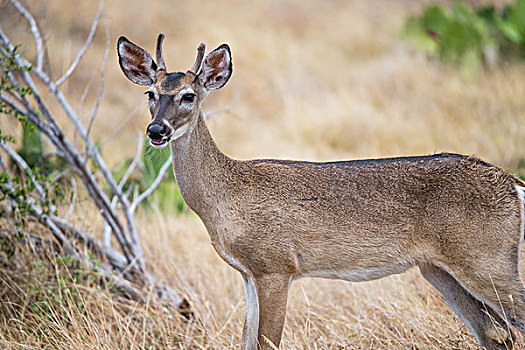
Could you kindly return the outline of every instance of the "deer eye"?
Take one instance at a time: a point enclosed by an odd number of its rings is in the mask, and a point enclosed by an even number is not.
[[[148,99],[151,101],[153,101],[155,98],[155,96],[153,92],[151,91],[147,91],[144,93],[148,95]]]
[[[188,103],[192,103],[194,100],[196,95],[193,93],[187,93],[182,96],[181,101],[188,102]]]

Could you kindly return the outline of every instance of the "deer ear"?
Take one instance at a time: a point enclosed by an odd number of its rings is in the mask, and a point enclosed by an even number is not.
[[[121,36],[118,41],[117,49],[120,67],[127,78],[136,84],[143,85],[153,85],[157,66],[151,56],[147,51],[132,43],[125,37]]]
[[[202,70],[199,76],[202,85],[208,90],[213,90],[218,89],[225,85],[231,76],[233,71],[230,48],[226,43],[214,50],[205,57],[202,63]]]

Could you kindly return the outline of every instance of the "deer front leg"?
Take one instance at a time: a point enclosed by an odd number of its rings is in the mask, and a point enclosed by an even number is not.
[[[254,280],[255,291],[258,307],[258,330],[256,343],[254,340],[253,329],[255,316],[247,312],[247,318],[244,329],[243,338],[243,349],[255,349],[255,346],[258,342],[258,349],[263,350],[268,350],[278,348],[281,338],[285,320],[289,284],[291,275],[269,274],[256,276]],[[248,284],[247,291],[247,301],[253,291],[249,288],[253,288],[248,280],[244,285]],[[253,301],[252,308],[256,305]]]
[[[247,274],[242,274],[246,296],[246,315],[242,337],[242,350],[257,350],[257,344],[259,321],[259,307],[257,293],[253,280]]]

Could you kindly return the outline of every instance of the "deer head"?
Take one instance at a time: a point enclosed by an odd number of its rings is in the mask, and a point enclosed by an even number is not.
[[[185,73],[181,72],[167,73],[162,50],[163,34],[159,34],[157,41],[156,54],[156,63],[148,52],[130,41],[124,37],[119,38],[117,46],[120,67],[128,79],[137,84],[150,87],[146,92],[152,120],[146,129],[151,145],[157,148],[165,147],[168,143],[186,134],[195,127],[200,111],[200,104],[210,91],[223,87],[229,79],[232,73],[232,64],[230,48],[227,44],[223,44],[207,55],[204,60],[205,44],[200,44],[195,62],[192,68]]]

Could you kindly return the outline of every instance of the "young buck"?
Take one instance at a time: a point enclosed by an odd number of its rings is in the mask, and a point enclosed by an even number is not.
[[[229,158],[217,148],[203,119],[201,103],[210,91],[223,87],[233,73],[230,47],[224,43],[204,58],[204,44],[199,45],[195,64],[186,72],[168,73],[163,59],[161,34],[157,40],[156,63],[149,53],[123,37],[118,40],[119,63],[125,75],[134,83],[146,86],[152,120],[146,131],[152,146],[160,148],[170,144],[173,168],[180,191],[188,206],[198,214],[208,230],[213,247],[226,262],[241,273],[246,290],[247,308],[242,340],[242,349],[269,349],[279,345],[284,325],[289,287],[293,280],[303,277],[317,277],[358,281],[373,280],[417,266],[425,278],[440,291],[449,305],[473,333],[482,348],[503,349],[514,346],[514,336],[506,321],[525,333],[525,289],[521,281],[518,265],[524,230],[525,183],[494,166],[473,157],[445,153],[426,156],[319,163],[268,159],[240,161]]]

